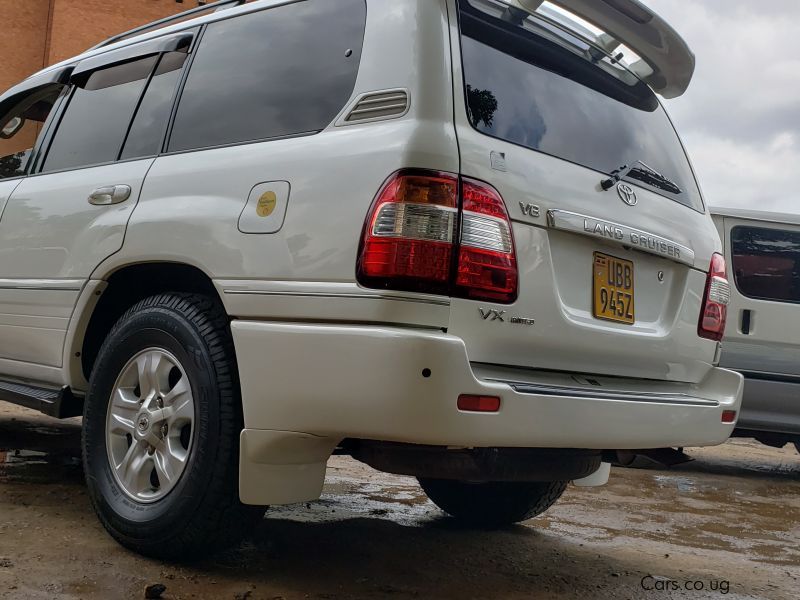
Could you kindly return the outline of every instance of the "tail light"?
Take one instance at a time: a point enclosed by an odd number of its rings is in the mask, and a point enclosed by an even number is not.
[[[459,256],[455,286],[455,295],[477,300],[485,300],[507,303],[514,302],[517,294],[517,267],[510,221],[504,202],[496,190],[478,181],[464,179],[462,183],[462,221]]]
[[[383,187],[372,206],[366,221],[357,266],[357,280],[366,287],[432,293],[505,303],[512,303],[517,297],[517,268],[510,221],[503,200],[495,189],[484,183],[446,173],[416,170],[404,170],[393,175]]]
[[[727,316],[727,307],[730,301],[731,289],[727,276],[725,258],[719,254],[713,254],[710,269],[708,274],[706,287],[698,329],[698,336],[717,341],[721,341],[724,335]]]

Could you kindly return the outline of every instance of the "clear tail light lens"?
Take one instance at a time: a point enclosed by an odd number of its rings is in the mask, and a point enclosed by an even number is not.
[[[707,281],[698,328],[698,334],[704,338],[719,341],[723,340],[727,317],[727,308],[730,301],[731,287],[727,275],[725,258],[719,254],[713,254]]]
[[[498,192],[486,184],[447,173],[413,170],[404,170],[393,175],[380,191],[366,220],[357,267],[357,280],[366,287],[423,292],[505,303],[512,303],[517,297],[517,268],[510,221],[503,201]]]

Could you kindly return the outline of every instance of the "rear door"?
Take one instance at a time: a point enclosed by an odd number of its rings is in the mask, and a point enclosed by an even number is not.
[[[723,221],[726,243],[726,253],[733,284],[729,312],[729,322],[723,347],[723,365],[755,376],[786,375],[800,377],[800,225],[794,225],[752,220],[726,216]]]
[[[0,222],[0,277],[14,284],[13,298],[5,303],[3,312],[14,317],[14,335],[0,337],[0,356],[17,362],[56,367],[61,366],[63,343],[71,314],[82,288],[100,262],[120,249],[129,217],[138,198],[148,170],[161,149],[175,89],[187,52],[152,53],[140,58],[129,47],[121,64],[110,54],[111,65],[91,58],[91,69],[74,76],[54,133],[34,172],[20,182],[8,200]]]
[[[464,81],[463,101],[456,100],[456,123],[462,159],[462,174],[489,182],[504,198],[513,222],[520,277],[519,299],[511,306],[494,306],[453,299],[450,331],[465,339],[472,362],[679,381],[700,381],[712,364],[718,344],[698,337],[697,327],[711,254],[720,249],[720,241],[703,203],[694,175],[672,124],[651,90],[622,67],[591,52],[588,45],[555,26],[504,8],[504,4],[490,0],[460,0],[460,35],[454,48],[457,81]],[[619,172],[619,182],[608,176],[625,165],[633,168]],[[489,309],[503,312],[498,320]]]

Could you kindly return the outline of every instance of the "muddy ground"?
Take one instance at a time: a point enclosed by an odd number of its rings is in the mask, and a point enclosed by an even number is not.
[[[0,403],[0,598],[143,598],[145,585],[163,583],[167,588],[164,598],[280,599],[397,598],[741,598],[800,599],[800,457],[792,447],[777,450],[739,439],[715,449],[690,450],[695,462],[667,470],[614,469],[609,486],[593,489],[570,488],[560,503],[539,519],[495,533],[462,530],[429,503],[412,479],[381,474],[347,458],[332,458],[323,499],[313,504],[274,508],[243,547],[192,566],[163,564],[133,555],[112,542],[95,519],[86,494],[79,462],[79,425],[76,421],[60,422]],[[675,585],[681,591],[663,591]]]

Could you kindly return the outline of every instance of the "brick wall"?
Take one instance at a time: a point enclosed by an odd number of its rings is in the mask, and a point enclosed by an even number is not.
[[[61,61],[77,54],[115,34],[169,15],[197,6],[197,0],[186,0],[182,4],[172,0],[0,0],[0,10],[4,23],[0,32],[0,92],[47,65]]]
[[[42,68],[45,62],[47,24],[51,0],[0,0],[0,12],[3,16],[4,25],[0,34],[0,90],[4,90],[36,71]]]

